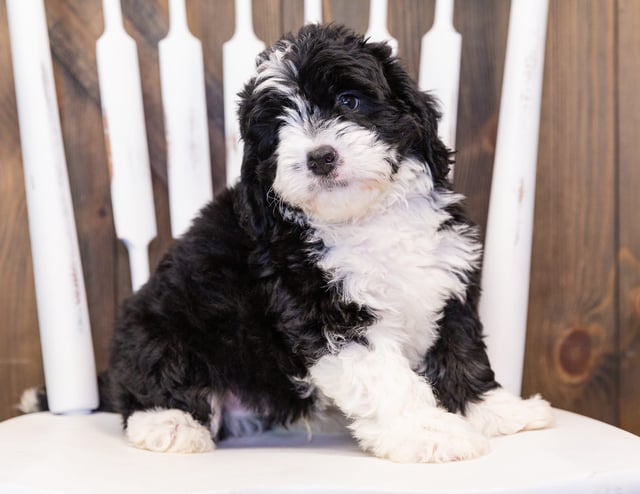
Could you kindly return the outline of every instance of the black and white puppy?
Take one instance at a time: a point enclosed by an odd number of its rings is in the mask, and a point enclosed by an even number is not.
[[[399,462],[438,462],[478,457],[487,451],[487,437],[549,426],[553,420],[549,404],[537,396],[525,401],[506,392],[496,382],[486,355],[477,309],[480,248],[476,231],[461,209],[462,196],[453,192],[447,178],[452,155],[437,138],[437,113],[433,99],[419,90],[385,44],[370,43],[342,26],[306,26],[295,36],[288,35],[258,57],[257,73],[242,92],[239,114],[244,150],[241,181],[203,210],[188,233],[173,246],[147,284],[124,303],[113,337],[109,369],[102,388],[103,407],[122,413],[128,439],[136,446],[155,451],[195,452],[212,450],[215,440],[314,417],[335,406],[344,414],[352,434],[365,451]]]

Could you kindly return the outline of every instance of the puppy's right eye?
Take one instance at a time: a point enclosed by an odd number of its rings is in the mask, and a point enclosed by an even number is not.
[[[358,97],[351,93],[342,93],[337,96],[337,104],[342,107],[348,110],[353,111],[359,107],[360,101]]]

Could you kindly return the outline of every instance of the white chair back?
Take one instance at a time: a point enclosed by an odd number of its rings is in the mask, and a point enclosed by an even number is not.
[[[95,382],[76,382],[80,376],[95,376],[85,297],[54,90],[43,1],[7,0],[28,196],[29,216],[47,388],[52,409],[61,413],[88,410],[96,407]],[[548,0],[512,0],[498,139],[486,243],[481,313],[488,336],[489,353],[499,381],[516,394],[520,392],[526,326],[538,132]],[[105,31],[97,46],[100,87],[112,180],[112,201],[117,232],[129,249],[134,290],[148,277],[147,245],[156,234],[136,46],[123,27],[119,0],[103,0]],[[172,232],[175,237],[183,233],[195,212],[212,197],[201,45],[186,28],[184,0],[170,0],[170,31],[160,45],[161,79],[167,141]],[[420,77],[421,88],[434,92],[441,102],[444,115],[438,133],[451,148],[455,145],[461,38],[452,25],[453,0],[437,0],[434,26],[423,38]],[[237,181],[242,150],[238,137],[235,113],[237,91],[250,75],[255,56],[264,46],[251,29],[251,0],[235,0],[236,33],[223,47],[227,184]],[[392,39],[386,28],[386,1],[371,0],[369,35],[374,39]],[[305,0],[305,23],[322,20],[321,1]],[[56,341],[75,342],[73,348],[60,353],[56,348]],[[56,263],[45,262],[43,256],[51,256],[52,242],[56,242]],[[67,231],[65,239],[50,231]],[[65,335],[75,327],[75,336]],[[42,69],[45,76],[34,76]]]

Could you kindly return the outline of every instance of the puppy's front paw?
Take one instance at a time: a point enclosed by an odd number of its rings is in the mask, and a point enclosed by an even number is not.
[[[186,453],[196,453],[212,451],[215,446],[208,429],[198,422],[189,414],[180,410],[172,409],[157,409],[134,412],[127,421],[126,435],[130,443],[139,448],[157,452]]]
[[[532,430],[545,428],[553,426],[555,421],[551,405],[538,394],[528,399],[522,399],[501,388],[486,393],[483,401],[469,406],[466,417],[471,426],[488,436],[507,435],[526,430]]]
[[[555,424],[555,417],[550,403],[542,398],[539,394],[537,394],[527,399],[522,400],[522,414],[524,418],[522,430],[533,430],[551,427]]]
[[[489,452],[489,444],[487,438],[475,431],[456,415],[437,409],[437,413],[429,413],[412,417],[399,417],[390,424],[380,424],[379,436],[372,441],[362,440],[361,445],[377,456],[387,458],[395,462],[408,463],[425,463],[430,462],[437,463],[473,459]]]

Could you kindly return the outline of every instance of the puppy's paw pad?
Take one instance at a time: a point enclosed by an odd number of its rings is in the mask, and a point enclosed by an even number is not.
[[[212,451],[215,446],[208,429],[198,422],[189,414],[180,410],[170,409],[168,410],[149,410],[136,412],[130,416],[127,422],[126,434],[130,443],[138,448],[158,452],[185,453],[198,453]]]

